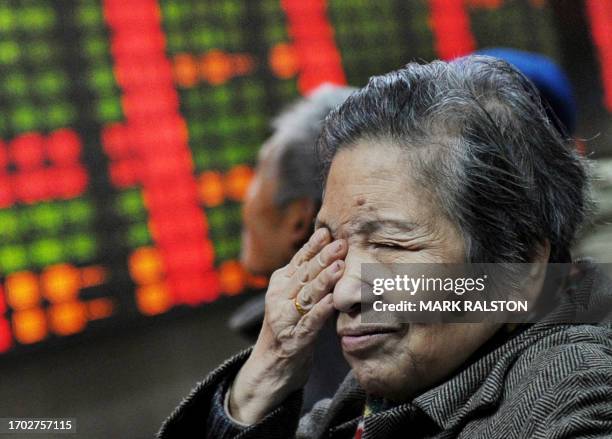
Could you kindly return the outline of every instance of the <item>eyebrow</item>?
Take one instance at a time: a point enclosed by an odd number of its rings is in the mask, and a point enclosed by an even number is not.
[[[389,219],[383,219],[381,220],[374,220],[356,221],[351,226],[353,233],[361,235],[369,236],[379,231],[384,227],[394,228],[396,232],[409,232],[413,231],[419,227],[416,223],[409,221]],[[323,220],[316,218],[315,223],[315,229],[323,227],[328,229],[333,237],[335,237],[337,231]]]

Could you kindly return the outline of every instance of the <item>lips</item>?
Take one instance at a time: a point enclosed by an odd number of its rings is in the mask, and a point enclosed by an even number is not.
[[[340,336],[342,348],[346,353],[354,353],[367,350],[375,347],[390,337],[395,333],[398,332],[398,328],[394,327],[376,326],[361,326],[363,327],[347,328],[343,328],[338,331],[338,335]]]

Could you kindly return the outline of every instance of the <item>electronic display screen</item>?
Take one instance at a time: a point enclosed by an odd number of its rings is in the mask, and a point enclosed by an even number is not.
[[[323,83],[363,85],[371,75],[385,73],[410,61],[449,58],[483,47],[506,46],[535,51],[557,59],[559,50],[551,10],[546,1],[446,0],[413,1],[317,0],[116,0],[18,1],[0,0],[0,342],[0,354],[95,329],[111,328],[119,322],[148,318],[186,308],[205,306],[224,295],[235,295],[262,283],[245,273],[239,263],[241,202],[248,186],[259,146],[269,133],[268,120],[287,104]],[[612,17],[612,10],[591,4],[595,39],[602,54],[602,78],[609,81],[612,42],[602,29],[601,17]]]

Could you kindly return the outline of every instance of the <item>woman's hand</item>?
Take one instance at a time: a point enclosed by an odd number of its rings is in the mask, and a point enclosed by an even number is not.
[[[232,385],[229,406],[232,417],[241,422],[248,424],[257,422],[278,405],[292,392],[303,387],[309,376],[315,339],[321,328],[334,311],[331,291],[342,275],[347,247],[345,240],[331,241],[330,232],[325,228],[319,228],[294,256],[288,265],[274,272],[270,280],[265,302],[265,314],[261,332],[250,356],[241,369]]]

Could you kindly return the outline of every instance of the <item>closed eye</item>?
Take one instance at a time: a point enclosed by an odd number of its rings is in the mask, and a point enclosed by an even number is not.
[[[375,242],[369,242],[369,246],[375,250],[391,252],[398,251],[411,251],[413,252],[423,250],[423,246],[416,243],[412,243],[400,244],[396,242],[388,241],[377,241]]]
[[[370,244],[375,248],[379,249],[392,250],[406,250],[406,248],[396,243],[388,242],[374,242]]]

